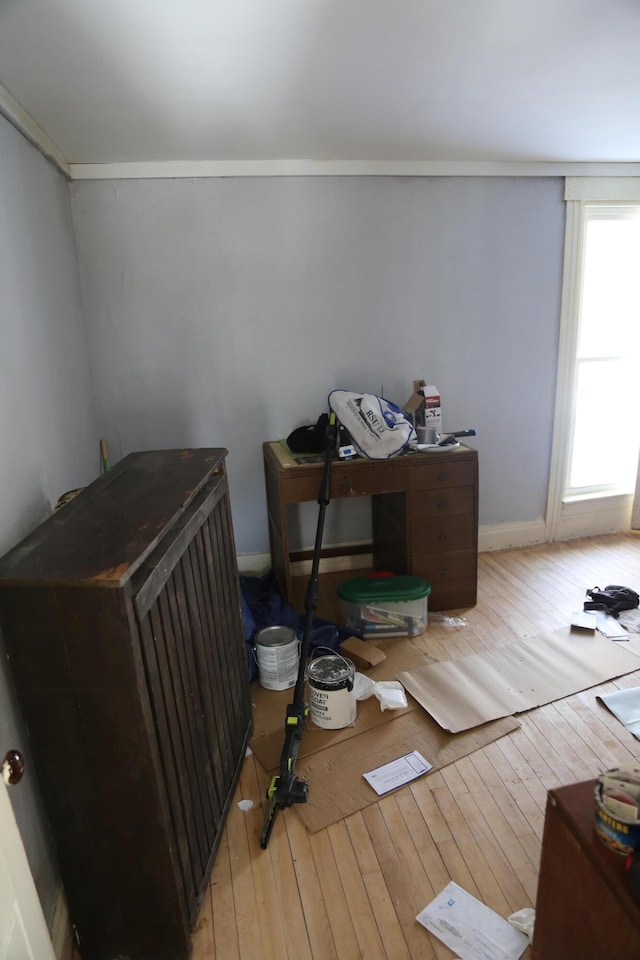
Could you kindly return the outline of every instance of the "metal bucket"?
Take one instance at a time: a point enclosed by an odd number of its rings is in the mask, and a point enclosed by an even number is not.
[[[310,718],[317,726],[328,729],[338,729],[355,724],[357,709],[354,686],[355,667],[352,661],[340,655],[319,656],[310,662],[308,669],[308,677],[310,692]]]
[[[256,659],[258,666],[260,683],[262,687],[272,690],[285,690],[294,686],[297,679],[299,660],[299,645],[296,633],[293,629],[283,626],[271,626],[262,629],[257,632],[254,639],[255,645]]]
[[[598,791],[598,786],[596,786],[595,795],[595,831],[600,840],[613,851],[628,856],[640,847],[640,822],[631,823],[622,821],[608,810],[601,801]]]

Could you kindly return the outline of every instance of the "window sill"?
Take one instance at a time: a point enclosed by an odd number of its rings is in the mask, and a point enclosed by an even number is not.
[[[582,502],[598,500],[611,500],[618,501],[622,498],[632,498],[634,493],[630,492],[613,491],[609,490],[607,491],[600,491],[588,493],[568,495],[564,496],[562,500],[563,504],[581,503]]]

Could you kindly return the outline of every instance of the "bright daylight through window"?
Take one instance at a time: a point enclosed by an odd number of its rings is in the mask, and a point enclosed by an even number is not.
[[[638,373],[640,338],[640,205],[596,203],[583,205],[583,231],[581,280],[577,301],[578,317],[569,459],[565,492],[566,499],[582,496],[631,493],[635,489],[640,439],[640,377]]]

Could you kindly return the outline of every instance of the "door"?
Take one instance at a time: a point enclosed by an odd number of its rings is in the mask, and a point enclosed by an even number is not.
[[[0,784],[0,960],[55,960],[55,956],[42,910],[5,784],[14,783],[20,779],[23,765],[20,755],[15,751],[10,751],[5,758],[2,768],[3,780]]]

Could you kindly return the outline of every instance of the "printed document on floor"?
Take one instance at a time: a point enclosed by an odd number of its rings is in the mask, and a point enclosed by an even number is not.
[[[530,944],[527,936],[517,930],[507,921],[452,881],[442,891],[415,919],[456,953],[460,960],[518,960]]]
[[[379,767],[363,775],[367,782],[371,785],[378,795],[382,795],[403,785],[421,776],[432,769],[432,764],[428,763],[417,750],[412,752]]]

